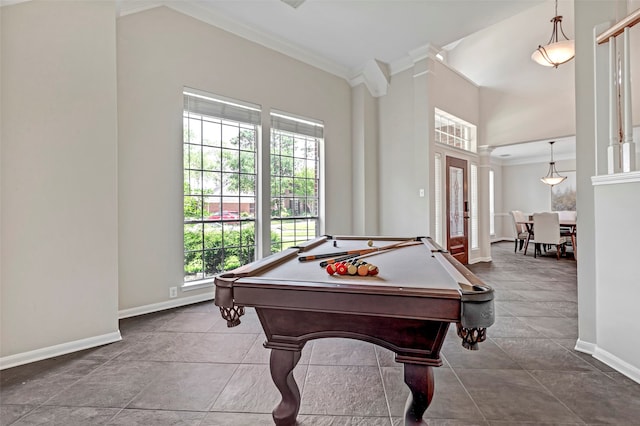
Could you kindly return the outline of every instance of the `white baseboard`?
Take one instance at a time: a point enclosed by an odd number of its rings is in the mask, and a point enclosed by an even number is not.
[[[491,262],[493,258],[489,257],[477,257],[479,258],[475,258],[469,261],[469,264],[473,264],[483,262]]]
[[[592,355],[594,354],[597,348],[597,345],[593,343],[588,342],[578,339],[574,348],[577,351]]]
[[[640,384],[640,368],[636,366],[632,365],[612,354],[598,347],[596,347],[593,357],[604,363],[622,374],[628,377],[632,380]]]
[[[172,299],[162,302],[121,310],[118,312],[119,319],[127,318],[140,315],[156,312],[169,309],[188,305],[210,300],[213,300],[214,296],[213,292],[187,297]]]
[[[118,331],[111,333],[87,338],[30,351],[4,357],[0,357],[0,370],[30,363],[53,357],[67,354],[111,343],[122,340],[121,333]],[[118,315],[120,319],[164,310],[196,303],[209,300],[213,300],[214,296],[212,293],[176,299],[172,299],[168,301],[119,311]]]
[[[120,331],[114,332],[82,339],[34,350],[0,358],[0,370],[38,361],[87,349],[122,340]]]
[[[600,361],[634,381],[640,384],[640,367],[632,365],[603,349],[598,347],[596,344],[583,341],[578,339],[576,343],[575,350],[591,355],[596,359]]]
[[[512,237],[498,237],[491,240],[491,243],[494,243],[506,241],[514,242],[515,239]]]

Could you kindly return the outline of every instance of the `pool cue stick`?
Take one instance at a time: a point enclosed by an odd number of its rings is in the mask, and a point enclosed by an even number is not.
[[[302,262],[322,259],[351,255],[362,255],[376,251],[386,250],[402,244],[404,244],[408,241],[402,241],[400,242],[377,248],[373,248],[354,250],[345,251],[341,252],[327,253],[314,255],[302,256],[298,257],[298,261]]]
[[[320,267],[325,267],[330,264],[346,260],[355,259],[359,259],[363,257],[370,256],[381,252],[418,244],[422,244],[421,241],[408,240],[410,241],[405,241],[378,248],[362,250],[368,253],[356,254],[352,254],[339,257],[320,262]]]
[[[360,256],[359,254],[353,254],[349,255],[346,255],[341,257],[337,257],[335,258],[320,262],[319,266],[324,267],[325,267],[330,264],[350,259]]]
[[[410,241],[405,244],[390,248],[384,251],[389,251],[411,246],[422,244],[424,244],[420,241]],[[362,255],[353,257],[352,259],[355,260],[359,260],[368,257],[374,256],[378,254],[382,254],[384,252],[382,251],[377,251],[375,252],[369,253]]]

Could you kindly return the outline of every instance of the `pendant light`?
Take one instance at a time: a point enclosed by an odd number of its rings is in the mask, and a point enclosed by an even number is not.
[[[553,158],[553,145],[556,141],[550,141],[549,143],[551,147],[551,160],[549,164],[549,169],[547,175],[541,178],[541,181],[546,184],[552,186],[559,184],[564,181],[568,177],[562,176],[557,172]]]
[[[539,45],[531,56],[532,60],[541,65],[557,68],[558,66],[567,62],[574,58],[575,54],[575,50],[574,41],[569,39],[565,34],[562,27],[562,16],[558,15],[557,10],[557,0],[555,2],[555,15],[550,22],[553,22],[553,29],[550,40],[545,46]],[[564,40],[559,40],[560,33],[564,38]]]

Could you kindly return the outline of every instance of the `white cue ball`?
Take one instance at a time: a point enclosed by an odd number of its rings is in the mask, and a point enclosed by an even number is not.
[[[372,240],[368,240],[367,243],[368,246],[371,247],[373,246],[373,242]]]

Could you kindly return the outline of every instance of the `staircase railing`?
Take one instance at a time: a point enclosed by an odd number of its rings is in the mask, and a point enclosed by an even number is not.
[[[609,74],[608,78],[609,88],[609,145],[607,149],[607,170],[608,174],[636,171],[636,160],[635,145],[633,141],[632,108],[631,77],[631,49],[630,28],[640,22],[640,8],[606,30],[595,38],[598,45],[609,43]],[[623,45],[621,51],[618,53],[617,38],[622,36]]]

